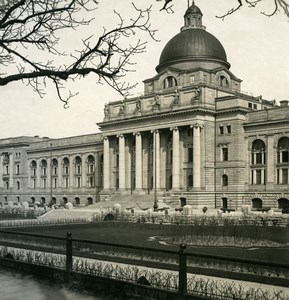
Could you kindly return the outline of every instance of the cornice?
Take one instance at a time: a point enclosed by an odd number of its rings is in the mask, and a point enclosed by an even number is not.
[[[125,119],[117,119],[110,121],[98,123],[96,124],[101,128],[117,124],[125,124],[137,121],[141,121],[151,119],[158,119],[167,117],[172,116],[187,114],[191,113],[195,113],[210,114],[214,115],[215,114],[215,110],[210,109],[201,107],[197,107],[199,108],[182,109],[174,111],[166,111],[153,114],[138,116],[133,117]]]

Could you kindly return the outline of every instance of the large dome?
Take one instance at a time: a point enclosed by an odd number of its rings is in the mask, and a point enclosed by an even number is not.
[[[185,62],[189,63],[195,61],[213,62],[228,68],[231,66],[227,61],[227,56],[223,46],[216,37],[206,31],[204,26],[202,26],[202,14],[199,8],[193,4],[186,12],[184,17],[185,19],[185,26],[181,29],[182,31],[171,39],[166,45],[163,50],[160,57],[159,64],[156,68],[158,73],[167,67]]]

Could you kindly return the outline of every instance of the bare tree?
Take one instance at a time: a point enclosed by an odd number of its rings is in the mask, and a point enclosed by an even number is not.
[[[75,30],[82,26],[89,25],[94,20],[90,13],[99,7],[97,0],[0,0],[0,86],[21,80],[31,86],[40,96],[44,96],[46,84],[48,80],[53,82],[56,88],[59,99],[67,105],[69,99],[75,95],[69,91],[67,96],[63,96],[62,88],[68,79],[74,80],[92,74],[96,75],[98,83],[106,82],[114,89],[123,95],[127,95],[133,86],[125,81],[124,77],[128,71],[133,71],[133,63],[132,56],[144,52],[146,47],[146,42],[137,39],[133,45],[132,38],[137,32],[146,32],[150,38],[155,39],[155,30],[151,30],[150,21],[151,7],[143,10],[135,7],[136,16],[128,21],[124,20],[120,14],[114,12],[118,19],[118,24],[112,29],[103,29],[102,34],[98,36],[87,36],[76,48],[72,53],[65,53],[61,47],[61,36],[68,30]],[[82,15],[88,15],[86,20]]]
[[[284,12],[287,17],[289,17],[289,4],[288,0],[271,0],[273,7],[271,12],[260,12],[266,16],[270,17],[274,15],[280,10]],[[215,17],[223,19],[226,17],[232,14],[241,9],[241,7],[245,4],[252,8],[256,7],[258,3],[267,1],[269,0],[235,0],[237,5],[238,6],[234,7],[221,16],[217,16]],[[164,1],[164,6],[160,10],[164,10],[168,13],[173,13],[173,3],[169,6],[167,5],[171,2],[177,0],[155,0],[158,1]],[[188,5],[190,5],[190,0],[188,0]]]

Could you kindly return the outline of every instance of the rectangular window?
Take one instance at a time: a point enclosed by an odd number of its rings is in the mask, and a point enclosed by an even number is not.
[[[252,105],[252,103],[248,103],[248,107],[250,108],[254,107]]]
[[[36,169],[33,169],[32,174],[34,176],[36,176]]]
[[[262,174],[261,170],[256,170],[256,184],[262,184],[262,183],[261,172]]]
[[[43,168],[43,174],[41,175],[46,176],[46,168]]]
[[[227,134],[231,134],[231,125],[227,125]]]
[[[90,177],[89,178],[89,182],[88,183],[90,188],[94,187],[94,177],[92,176]]]
[[[226,147],[222,148],[222,161],[228,161],[228,149],[229,148]]]
[[[253,107],[255,109],[257,109],[257,104],[254,104]]]
[[[80,188],[81,186],[81,179],[82,178],[78,177],[76,179],[76,184],[77,188]]]
[[[6,175],[9,175],[9,166],[6,166],[5,171],[6,171]]]
[[[219,134],[224,134],[224,128],[225,127],[221,126],[219,128]]]
[[[94,171],[94,165],[89,165],[89,173],[93,173]]]
[[[262,160],[262,153],[257,153],[255,154],[256,156],[256,164],[262,164],[263,163]]]
[[[288,154],[289,152],[287,151],[283,151],[281,152],[282,158],[282,162],[281,160],[282,163],[287,162],[289,162],[289,158]]]
[[[69,174],[69,168],[70,167],[66,166],[64,168],[64,174],[67,175]]]
[[[32,182],[32,188],[35,189],[36,189],[36,179],[33,179]]]
[[[69,180],[70,179],[66,178],[64,180],[64,187],[67,188],[69,187]]]
[[[17,163],[16,168],[16,175],[19,175],[20,173],[20,167]]]
[[[193,162],[193,148],[188,148],[188,162]]]
[[[288,184],[288,169],[282,169],[282,184]]]
[[[57,178],[54,178],[53,181],[54,185],[52,186],[55,188],[57,188]]]
[[[46,179],[44,177],[43,182],[43,188],[46,188]]]

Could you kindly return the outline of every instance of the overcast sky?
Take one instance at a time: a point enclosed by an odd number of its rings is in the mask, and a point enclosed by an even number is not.
[[[289,22],[282,11],[270,18],[260,14],[261,11],[272,12],[274,0],[264,0],[264,4],[254,9],[244,8],[233,15],[229,16],[223,21],[215,17],[229,10],[232,6],[237,4],[237,0],[195,0],[203,13],[203,23],[209,32],[218,38],[226,50],[228,60],[234,75],[243,80],[242,91],[255,96],[262,95],[264,99],[289,100]],[[103,108],[105,103],[110,101],[121,100],[120,96],[109,87],[96,84],[95,78],[87,78],[74,84],[73,91],[78,91],[79,95],[71,100],[69,109],[64,109],[62,103],[57,99],[56,92],[51,85],[47,87],[45,96],[42,100],[29,86],[24,85],[20,82],[1,87],[0,100],[1,111],[0,122],[1,126],[0,138],[19,136],[47,136],[55,138],[99,132],[96,123],[103,121]],[[183,24],[183,16],[187,6],[187,0],[175,0],[173,15],[158,11],[163,2],[136,0],[136,4],[141,7],[153,2],[152,27],[158,29],[157,37],[161,42],[155,42],[148,39],[147,52],[136,57],[135,72],[127,76],[127,81],[140,83],[134,91],[134,95],[142,94],[143,88],[143,80],[152,77],[156,74],[155,68],[162,50],[171,37],[177,34]],[[112,28],[117,23],[117,19],[113,13],[114,8],[126,18],[130,18],[133,14],[131,1],[100,0],[99,9],[94,12],[96,19],[94,24],[96,31],[104,26]],[[76,43],[75,38],[76,32],[72,31],[70,36],[66,36],[68,46],[73,48]]]

